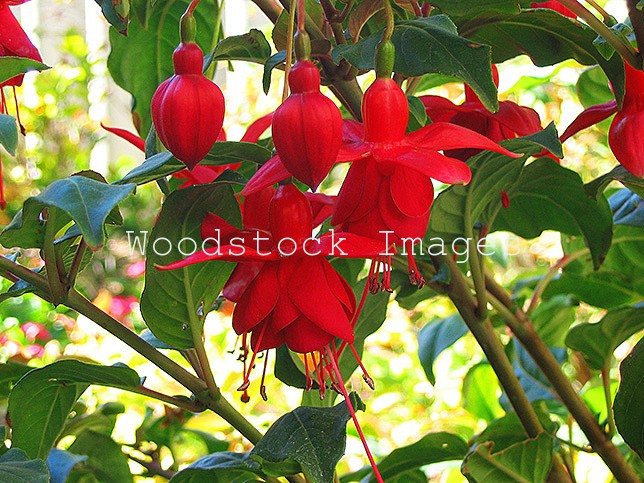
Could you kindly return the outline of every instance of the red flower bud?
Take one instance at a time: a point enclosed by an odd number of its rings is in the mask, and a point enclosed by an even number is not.
[[[625,62],[626,74],[626,89],[622,109],[618,111],[613,120],[609,132],[609,144],[617,160],[631,173],[639,177],[644,177],[644,159],[642,155],[644,151],[644,139],[641,134],[644,130],[644,72],[637,70]]]
[[[328,98],[320,92],[320,73],[312,62],[300,59],[289,72],[289,80],[292,93],[275,112],[273,120],[273,141],[279,157],[283,164],[294,177],[308,185],[312,189],[316,189],[335,163],[342,141],[342,118],[338,107]]]
[[[218,86],[202,74],[203,54],[197,43],[189,42],[179,44],[173,55],[175,74],[160,85],[153,96],[151,109],[153,121],[158,137],[170,152],[190,169],[194,168],[207,154],[215,142],[222,128],[225,110],[224,97]]]
[[[531,8],[541,8],[554,10],[563,15],[571,18],[576,19],[577,15],[569,9],[561,4],[555,0],[543,2],[531,2]]]
[[[406,96],[400,87],[390,78],[377,78],[365,93],[362,108],[365,132],[365,141],[370,142],[387,143],[400,141],[404,138],[409,116],[409,109]]]

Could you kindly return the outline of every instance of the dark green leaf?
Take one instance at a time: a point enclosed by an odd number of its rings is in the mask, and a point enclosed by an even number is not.
[[[230,186],[216,183],[190,187],[174,191],[166,200],[148,241],[146,251],[147,255],[145,286],[141,299],[141,312],[148,327],[158,339],[179,349],[185,349],[193,346],[191,324],[200,325],[192,328],[200,332],[204,317],[214,302],[232,270],[233,264],[225,262],[213,261],[191,265],[180,269],[163,271],[156,268],[184,258],[195,249],[201,249],[202,241],[200,231],[203,218],[209,212],[223,217],[233,224],[240,224],[238,206]]]
[[[644,338],[638,342],[633,350],[623,361],[620,366],[621,383],[614,402],[614,411],[615,421],[620,434],[633,450],[643,458],[644,452],[644,415],[641,404],[644,399]]]
[[[535,238],[545,230],[554,230],[571,235],[582,235],[591,251],[595,268],[601,265],[611,245],[612,233],[612,215],[605,198],[600,197],[596,200],[589,198],[585,191],[581,178],[577,173],[563,167],[550,158],[540,158],[527,166],[516,183],[506,189],[511,203],[507,209],[500,210],[493,226],[494,231],[501,230],[510,231],[524,238]]]
[[[104,225],[119,202],[129,195],[134,189],[136,185],[130,184],[121,186],[106,184],[87,177],[81,174],[58,180],[49,185],[40,195],[26,199],[23,208],[0,234],[0,241],[5,247],[38,248],[42,247],[44,232],[44,225],[41,220],[41,212],[46,207],[54,207],[66,213],[79,227],[88,245],[93,248],[102,246],[104,239]],[[56,216],[57,230],[69,222],[69,218]]]
[[[583,65],[592,65],[599,64],[609,77],[619,103],[623,97],[625,78],[623,64],[620,56],[614,56],[608,61],[596,50],[593,42],[596,37],[594,30],[582,23],[563,16],[552,10],[546,9],[524,10],[518,15],[497,15],[473,27],[471,32],[465,28],[462,33],[472,40],[492,46],[492,62],[499,63],[522,54],[527,54],[537,66],[555,65],[567,59],[573,59]]]
[[[201,458],[179,472],[171,479],[171,483],[228,483],[234,481],[247,481],[243,479],[251,479],[257,477],[257,463],[250,459],[248,453],[221,452],[209,455]]]
[[[129,172],[120,180],[115,184],[134,183],[139,185],[168,176],[182,170],[186,167],[181,163],[169,152],[162,152],[145,159],[143,163]]]
[[[597,197],[599,193],[603,192],[610,183],[611,181],[615,180],[619,181],[632,191],[642,197],[644,197],[644,180],[635,176],[629,172],[623,167],[623,166],[619,165],[608,173],[599,177],[584,186],[589,195],[593,197]]]
[[[346,423],[351,417],[347,404],[343,402],[331,408],[300,407],[278,419],[269,429],[250,454],[252,458],[277,463],[289,460],[297,461],[301,466],[306,476],[314,483],[327,483],[332,481],[336,465],[344,453],[346,442]],[[356,397],[352,397],[355,410],[364,410],[364,404]]]
[[[418,97],[411,96],[407,96],[409,107],[410,115],[407,128],[407,132],[413,132],[428,124],[428,119],[425,107],[422,102]]]
[[[445,432],[439,432],[426,435],[418,441],[410,445],[396,449],[378,463],[378,468],[384,481],[391,481],[410,470],[419,468],[426,465],[444,461],[459,460],[466,456],[468,447],[466,442],[459,436]],[[373,483],[377,479],[372,475],[368,482]]]
[[[0,114],[0,146],[4,147],[7,152],[12,156],[14,156],[18,141],[18,127],[15,117],[4,114]]]
[[[498,401],[501,392],[497,378],[491,366],[486,361],[473,366],[468,371],[463,382],[462,394],[463,402],[463,407],[478,418],[484,419],[489,422],[503,415],[504,412]]]
[[[173,74],[172,55],[173,51],[179,43],[179,20],[189,4],[189,0],[167,0],[155,4],[150,12],[148,24],[145,29],[138,23],[130,23],[127,37],[122,36],[115,30],[110,31],[110,42],[111,50],[108,60],[108,68],[113,78],[118,85],[132,94],[135,105],[134,109],[141,121],[140,132],[147,133],[151,126],[150,106],[152,97],[158,85]],[[214,29],[217,10],[214,0],[202,0],[194,13],[198,27],[196,41],[205,52],[209,51],[213,45]]]
[[[497,91],[492,79],[490,60],[490,51],[488,47],[458,36],[455,25],[445,16],[441,15],[401,22],[396,25],[392,38],[396,51],[394,71],[407,76],[417,76],[429,73],[435,73],[457,77],[467,83],[476,93],[487,108],[492,111],[498,110]],[[380,32],[354,44],[338,45],[332,52],[333,60],[338,62],[342,57],[359,69],[368,70],[374,68],[374,62],[376,46],[383,36]]]
[[[82,466],[73,468],[67,483],[78,483],[88,481],[99,481],[103,483],[127,483],[134,482],[128,464],[128,458],[123,452],[121,445],[113,441],[109,435],[88,431],[83,431],[69,448],[70,452],[80,455],[85,455],[89,458]]]
[[[525,7],[529,7],[531,2],[528,0],[432,0],[432,5],[440,8],[441,12],[451,16],[460,17],[475,17],[485,13],[519,13],[521,6]]]
[[[87,456],[83,455],[77,455],[67,451],[53,448],[48,455],[46,462],[48,468],[51,475],[51,483],[66,483],[69,474],[73,468],[76,465],[87,460]]]
[[[445,350],[451,346],[468,332],[467,327],[459,315],[453,315],[444,319],[435,320],[424,326],[418,334],[418,357],[428,379],[432,384],[436,383],[433,371],[433,364],[438,356]]]
[[[271,48],[263,33],[256,29],[251,29],[248,33],[241,35],[227,37],[219,42],[212,53],[212,61],[231,60],[240,60],[264,64],[271,55]]]
[[[616,348],[631,336],[644,329],[644,306],[637,307],[623,307],[611,310],[604,316],[600,322],[579,324],[571,329],[565,341],[567,346],[582,353],[590,366],[598,370],[606,366],[610,361]]]
[[[588,69],[581,73],[576,84],[576,90],[580,101],[584,108],[608,102],[614,98],[613,94],[609,87],[608,78],[601,68],[597,66]]]
[[[546,345],[550,347],[563,347],[565,338],[569,328],[576,320],[576,308],[579,304],[575,298],[568,295],[558,295],[540,303],[532,317],[535,329]]]
[[[269,93],[271,83],[272,71],[279,65],[285,62],[286,58],[286,50],[281,50],[267,59],[264,66],[264,70],[262,82],[264,93],[267,94]]]
[[[545,432],[536,437],[511,446],[500,452],[492,453],[492,443],[485,443],[475,446],[473,450],[466,458],[462,467],[462,471],[469,481],[475,483],[544,483],[548,476],[553,460],[553,438]]]
[[[467,232],[464,222],[464,215],[467,204],[471,207],[471,218],[474,222],[479,221],[488,227],[502,207],[501,200],[501,190],[508,191],[519,179],[528,155],[533,155],[541,152],[544,147],[555,154],[562,149],[554,123],[550,124],[546,129],[530,136],[502,142],[501,144],[511,151],[527,153],[524,157],[515,159],[493,152],[484,152],[469,159],[468,164],[472,171],[472,179],[467,186],[453,186],[443,191],[437,198],[432,208],[432,214],[424,241],[431,244],[438,239],[445,243],[451,243],[458,238],[465,237]]]
[[[32,59],[10,56],[6,56],[0,57],[0,84],[21,74],[34,70],[42,71],[43,70],[50,69],[50,67],[42,63]]]
[[[177,348],[170,345],[160,340],[149,330],[144,330],[141,334],[141,338],[157,349],[161,349],[178,350]]]
[[[23,376],[35,368],[23,364],[10,361],[4,364],[0,364],[0,397],[8,397],[11,387]]]
[[[148,0],[130,0],[131,6],[131,11],[136,19],[143,28],[147,28],[150,13],[155,2]]]
[[[31,371],[16,383],[9,396],[9,410],[12,422],[12,439],[14,446],[21,448],[30,456],[42,458],[46,457],[66,422],[68,415],[76,401],[90,384],[123,387],[134,387],[139,385],[139,378],[136,372],[124,365],[104,366],[72,360],[62,360]]]
[[[48,483],[50,479],[47,466],[42,459],[30,459],[22,449],[12,448],[4,454],[0,456],[0,480],[4,483]]]
[[[101,8],[104,17],[120,34],[127,35],[127,31],[129,20],[129,6],[130,8],[129,0],[95,0],[96,2]]]

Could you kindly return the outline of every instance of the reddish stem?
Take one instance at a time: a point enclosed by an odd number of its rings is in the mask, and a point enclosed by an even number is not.
[[[344,383],[339,369],[331,351],[328,345],[325,348],[333,370],[339,382],[340,389],[345,399],[348,408],[364,448],[373,470],[374,475],[379,483],[384,483],[374,459],[366,441],[366,439],[359,423],[349,396]]]
[[[186,11],[187,14],[193,14],[194,11],[197,5],[199,4],[200,0],[192,0]]]
[[[305,31],[305,19],[306,15],[305,6],[304,0],[297,0],[297,29],[300,33]]]

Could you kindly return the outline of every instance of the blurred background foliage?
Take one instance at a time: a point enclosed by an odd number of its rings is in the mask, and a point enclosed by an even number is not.
[[[498,402],[501,391],[494,375],[473,338],[466,335],[439,355],[434,364],[435,384],[430,383],[418,356],[418,336],[427,324],[454,314],[447,299],[435,298],[417,303],[418,293],[389,304],[387,320],[381,329],[367,339],[363,361],[378,385],[372,392],[356,374],[350,382],[369,407],[360,417],[369,443],[375,455],[384,455],[430,431],[450,431],[470,438],[505,411]],[[91,107],[88,87],[95,77],[96,66],[106,59],[89,59],[83,37],[70,30],[59,47],[65,61],[36,76],[17,94],[23,99],[20,116],[27,133],[15,159],[3,154],[8,209],[0,214],[0,225],[6,225],[28,196],[36,194],[52,181],[89,167],[95,142],[109,135],[88,114]],[[83,396],[58,447],[67,449],[74,444],[74,425],[90,424],[89,415],[102,415],[100,433],[109,435],[121,445],[113,455],[91,455],[74,469],[70,481],[90,481],[88,474],[101,475],[100,481],[125,481],[115,468],[127,464],[140,481],[161,481],[184,465],[214,451],[248,449],[244,440],[213,413],[193,415],[130,393],[92,386]],[[70,356],[111,364],[122,361],[137,370],[147,362],[88,320],[71,313],[62,313],[33,295],[26,295],[0,303],[0,362],[14,361],[39,366]],[[94,254],[92,262],[80,275],[80,288],[94,303],[139,333],[144,327],[137,304],[142,288],[142,256],[128,246],[127,231],[151,230],[162,197],[156,185],[142,186],[121,205],[125,225],[114,229],[107,246]],[[584,107],[610,99],[605,76],[598,69],[585,69],[570,61],[553,68],[536,68],[525,57],[501,64],[500,98],[535,108],[541,117],[543,126],[555,120],[560,133]],[[225,393],[234,395],[234,405],[264,430],[282,414],[300,405],[301,391],[284,385],[268,372],[267,384],[268,402],[261,400],[258,379],[250,387],[251,402],[242,405],[236,390],[242,380],[242,363],[236,361],[236,336],[230,327],[231,304],[225,303],[206,322],[207,346],[217,380]],[[491,241],[500,245],[511,237],[519,253],[489,259],[504,286],[529,282],[528,278],[543,275],[562,254],[559,233],[546,232],[536,240],[521,240],[512,235],[494,234]],[[585,131],[566,143],[563,165],[577,171],[586,182],[608,171],[616,164],[607,145],[607,121]],[[237,139],[249,122],[277,106],[282,87],[275,81],[268,97],[261,95],[259,68],[245,70],[244,101],[230,102],[226,128],[231,138]],[[571,358],[578,366],[564,367],[565,372],[577,374],[577,385],[596,412],[605,411],[600,380],[586,369],[582,358]],[[608,471],[596,455],[577,452],[577,481],[601,482],[608,479]],[[350,424],[347,456],[341,461],[340,472],[357,471],[367,463],[354,428]],[[597,322],[604,312],[569,298],[561,303],[570,322]],[[452,482],[464,481],[457,462],[430,466],[426,471],[431,481]],[[118,178],[142,160],[135,158],[110,159],[104,176],[110,181]],[[463,99],[463,86],[454,82],[426,91],[459,102]],[[181,389],[158,372],[147,380],[154,389],[170,394]],[[561,436],[574,442],[580,439],[563,417],[559,420]],[[612,372],[633,345],[628,343],[618,349]],[[332,176],[325,188],[331,194],[339,189]],[[22,259],[38,263],[37,253],[25,252]],[[0,393],[0,411],[6,411],[6,393]],[[148,363],[143,372],[154,373]],[[3,280],[3,292],[11,284]]]

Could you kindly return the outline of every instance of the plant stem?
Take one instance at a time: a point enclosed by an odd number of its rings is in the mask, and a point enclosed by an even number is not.
[[[266,16],[274,25],[276,23],[283,9],[277,2],[276,0],[251,0]]]
[[[639,479],[622,455],[613,444],[610,438],[603,431],[585,403],[571,385],[567,377],[563,372],[559,363],[536,332],[530,320],[523,311],[517,309],[512,313],[514,306],[507,292],[505,296],[489,299],[495,307],[497,302],[506,306],[510,310],[498,312],[504,317],[505,321],[553,387],[561,400],[570,412],[586,436],[592,448],[596,451],[613,473],[616,479],[622,483],[637,483]],[[489,276],[486,281],[491,287],[491,291],[498,294],[504,290]]]
[[[383,36],[383,40],[390,40],[394,30],[395,25],[395,21],[393,9],[391,4],[391,0],[382,0],[385,10],[387,18],[387,23],[385,31]]]
[[[624,60],[637,69],[641,69],[642,63],[634,49],[629,45],[625,43],[607,26],[586,8],[580,4],[577,0],[558,0],[561,4],[569,9],[588,24],[595,32],[603,37],[624,59]]]
[[[196,413],[203,411],[204,408],[192,403],[188,400],[167,395],[153,390],[144,386],[132,387],[124,387],[119,387],[119,389],[149,397],[180,408]]]
[[[75,282],[81,267],[82,261],[86,251],[87,245],[84,238],[82,236],[79,243],[77,248],[68,273],[66,277],[66,282],[68,290],[75,285]]]
[[[203,320],[198,324],[191,324],[191,328],[195,352],[204,376],[204,379],[208,388],[210,395],[216,402],[221,396],[221,392],[216,383],[214,377],[204,345],[203,332]]]
[[[411,6],[414,11],[414,14],[417,16],[422,16],[422,12],[418,2],[417,0],[409,0],[409,2]]]
[[[65,296],[65,288],[62,281],[62,277],[65,273],[60,271],[59,257],[57,256],[56,247],[54,243],[57,231],[56,228],[57,208],[47,208],[47,216],[45,224],[45,229],[42,252],[42,256],[44,259],[47,276],[49,293],[51,294],[51,299],[55,306],[61,303]]]
[[[148,477],[160,476],[167,479],[171,479],[175,474],[175,473],[169,470],[164,470],[161,466],[157,461],[153,461],[149,462],[130,454],[125,455],[131,460],[142,466],[147,472]]]
[[[616,423],[615,422],[612,404],[612,400],[610,374],[610,359],[605,366],[601,370],[601,374],[602,384],[605,400],[607,413],[608,429],[608,437],[611,437],[617,433]]]
[[[289,94],[289,84],[288,80],[291,67],[293,52],[293,41],[295,18],[296,9],[292,7],[289,11],[288,27],[287,32],[287,38],[286,53],[284,77],[284,83],[282,97],[282,102],[285,101]]]

